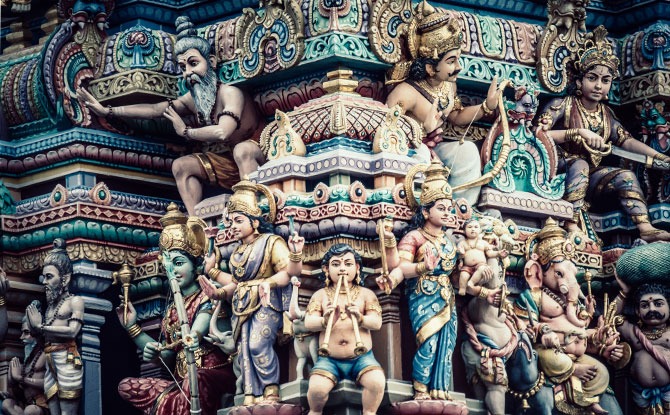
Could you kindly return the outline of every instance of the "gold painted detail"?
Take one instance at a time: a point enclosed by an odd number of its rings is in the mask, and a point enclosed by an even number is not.
[[[246,7],[236,25],[235,36],[240,46],[236,52],[238,57],[238,62],[241,75],[247,78],[252,78],[265,71],[266,57],[266,47],[269,42],[275,42],[276,64],[281,70],[294,66],[301,60],[305,50],[304,31],[304,17],[299,3],[295,1],[281,2],[277,1],[263,0],[260,7],[265,9],[261,12]],[[277,35],[272,29],[276,22],[281,22],[288,30],[285,46],[277,45]],[[288,61],[281,56],[280,49],[289,46],[295,51]],[[246,62],[254,61],[258,61],[253,67],[247,68]],[[256,37],[262,34],[260,39],[253,38],[254,45],[251,45],[252,37]]]
[[[289,116],[285,113],[277,109],[275,113],[275,121],[263,129],[260,141],[261,148],[267,160],[273,160],[292,155],[303,156],[306,154],[306,147],[299,134],[292,128]],[[270,132],[276,124],[274,132],[270,135]]]
[[[407,155],[409,150],[408,142],[408,138],[398,124],[399,119],[403,116],[403,111],[401,106],[397,105],[389,109],[381,126],[376,130],[373,142],[373,153],[389,153],[403,155]],[[407,121],[413,124],[420,128],[415,121],[407,117]],[[420,134],[413,137],[420,137]],[[415,147],[418,145],[415,142]]]
[[[142,69],[135,69],[91,81],[89,89],[92,94],[103,104],[110,100],[132,94],[144,94],[167,98],[174,98],[179,95],[178,84],[179,77],[155,72]]]
[[[568,80],[568,62],[574,61],[579,46],[583,44],[585,26],[587,1],[567,0],[548,0],[548,23],[537,43],[536,49],[537,61],[537,75],[542,86],[552,92],[559,93],[565,90]],[[562,67],[559,71],[554,65],[554,57],[560,52],[564,56],[562,60]],[[550,81],[550,79],[560,79],[560,82]]]

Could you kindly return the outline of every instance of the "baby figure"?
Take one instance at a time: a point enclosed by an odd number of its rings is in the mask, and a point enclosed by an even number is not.
[[[465,239],[458,244],[457,249],[462,258],[459,267],[460,271],[459,278],[459,295],[463,296],[466,295],[467,287],[474,287],[483,278],[487,280],[493,277],[493,269],[487,265],[487,260],[491,258],[503,258],[507,256],[507,250],[497,250],[496,247],[482,238],[482,230],[479,222],[473,218],[465,222],[464,227]]]

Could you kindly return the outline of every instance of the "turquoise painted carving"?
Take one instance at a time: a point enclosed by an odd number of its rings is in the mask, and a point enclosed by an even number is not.
[[[11,194],[1,179],[0,182],[0,214],[7,215],[15,213],[16,209],[13,198]]]
[[[309,31],[312,36],[329,32],[330,31],[343,31],[357,33],[360,31],[363,23],[363,6],[367,7],[367,2],[358,0],[309,0]]]
[[[556,174],[558,157],[554,143],[543,131],[537,136],[531,131],[530,126],[538,106],[537,96],[539,91],[521,86],[515,89],[515,102],[505,101],[510,128],[510,153],[504,166],[498,175],[494,177],[489,186],[506,193],[518,191],[528,192],[550,200],[557,200],[562,197],[565,189],[565,174]],[[502,132],[498,126],[487,138],[482,147],[483,160],[487,161],[484,167],[484,173],[490,172],[501,154],[503,139]]]
[[[670,27],[668,24],[660,23],[656,23],[645,30],[644,36],[642,40],[641,52],[645,59],[652,61],[651,70],[665,69],[665,60],[670,58]]]
[[[257,11],[250,9],[245,9],[236,26],[236,37],[240,43],[238,63],[242,75],[247,78],[252,78],[264,72],[270,73],[296,65],[301,59],[305,48],[304,35],[304,16],[297,2],[289,2],[284,5],[267,1],[266,5]]]
[[[125,31],[118,36],[115,43],[115,65],[118,72],[129,69],[139,69],[162,70],[164,57],[161,53],[163,49],[161,36],[142,26],[138,25]]]

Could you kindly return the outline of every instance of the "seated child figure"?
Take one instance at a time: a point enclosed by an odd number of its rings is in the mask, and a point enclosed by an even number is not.
[[[380,365],[376,360],[371,349],[372,345],[371,330],[379,330],[382,324],[381,307],[374,292],[360,285],[361,257],[350,245],[340,243],[332,246],[326,253],[322,261],[322,269],[326,277],[327,286],[314,293],[307,308],[305,319],[305,328],[319,333],[320,355],[310,375],[307,397],[311,415],[321,415],[331,390],[343,379],[355,380],[362,388],[363,415],[375,415],[382,400],[385,387],[385,375]],[[326,332],[331,316],[333,321],[329,337]],[[336,292],[339,278],[343,278],[339,292]],[[358,335],[354,324],[358,326]]]
[[[457,250],[462,257],[459,267],[460,271],[459,278],[459,295],[464,296],[468,285],[473,287],[479,283],[483,278],[487,280],[493,277],[493,269],[487,265],[487,260],[491,258],[503,258],[507,256],[507,251],[503,250],[498,250],[491,244],[482,238],[482,231],[479,222],[475,219],[470,219],[464,223],[465,239],[457,245]]]

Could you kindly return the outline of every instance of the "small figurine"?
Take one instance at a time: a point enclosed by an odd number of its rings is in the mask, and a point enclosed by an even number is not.
[[[237,359],[242,373],[245,405],[260,403],[278,403],[280,399],[279,392],[279,361],[273,347],[278,333],[282,326],[282,313],[285,308],[282,299],[282,288],[288,286],[291,275],[300,275],[302,270],[302,250],[305,239],[295,234],[290,236],[288,245],[282,238],[274,234],[272,222],[277,214],[274,196],[266,186],[243,180],[233,187],[234,194],[230,197],[227,207],[227,214],[237,242],[224,260],[228,261],[230,273],[215,268],[216,262],[214,254],[207,257],[205,269],[210,278],[222,287],[218,289],[212,281],[203,276],[199,279],[201,287],[207,296],[216,300],[231,299],[233,315],[231,319],[233,336],[239,352]],[[258,191],[264,192],[270,206],[269,221],[264,218],[257,201]]]
[[[459,243],[457,247],[458,253],[462,256],[459,268],[459,295],[465,296],[468,285],[473,287],[479,284],[480,280],[489,281],[493,276],[493,270],[487,263],[488,258],[505,258],[508,253],[504,250],[498,250],[488,242],[482,238],[481,226],[477,220],[473,218],[465,222],[464,226],[465,234],[465,239]]]
[[[294,350],[297,358],[296,373],[296,380],[302,380],[304,376],[303,371],[307,364],[310,363],[310,367],[314,365],[318,357],[318,337],[315,332],[306,329],[304,319],[307,313],[301,309],[298,302],[300,282],[299,278],[295,276],[291,278],[292,291],[290,300],[289,311],[285,313],[292,323],[294,339]]]
[[[307,397],[310,409],[309,415],[318,415],[322,413],[330,392],[341,380],[348,379],[359,383],[363,390],[362,399],[363,415],[375,415],[383,397],[385,386],[385,374],[373,354],[371,331],[380,329],[382,324],[382,309],[374,292],[367,288],[361,286],[360,273],[362,261],[360,255],[349,245],[340,243],[331,246],[322,259],[322,269],[326,277],[327,286],[314,293],[306,310],[305,327],[310,330],[319,332],[319,357],[310,375]]]
[[[14,357],[10,360],[8,374],[9,394],[2,403],[2,413],[9,415],[42,415],[48,413],[48,406],[44,391],[44,379],[46,371],[46,358],[43,341],[39,336],[35,336],[31,333],[27,315],[23,315],[20,340],[24,343],[24,360],[22,365],[18,357]],[[40,310],[41,305],[38,301],[30,303]]]
[[[35,304],[30,304],[26,311],[31,332],[44,336],[45,345],[44,352],[49,362],[47,366],[44,382],[44,389],[50,412],[55,415],[77,415],[83,384],[83,367],[76,341],[84,322],[84,299],[69,292],[69,285],[72,277],[73,267],[65,248],[65,240],[58,238],[53,241],[54,248],[45,256],[40,279],[46,290],[47,308],[44,317]]]
[[[167,306],[161,324],[159,342],[150,337],[137,322],[137,312],[131,302],[121,303],[116,310],[119,321],[140,350],[145,361],[159,361],[168,367],[176,381],[157,378],[125,378],[119,383],[118,390],[121,397],[146,414],[158,415],[179,414],[186,415],[200,409],[203,415],[214,415],[218,411],[222,393],[233,393],[234,377],[226,355],[203,338],[209,332],[209,325],[213,304],[199,288],[196,278],[203,265],[203,257],[207,244],[204,229],[206,224],[196,217],[187,217],[180,212],[176,204],[170,203],[166,214],[160,221],[163,228],[159,240],[161,259],[171,286],[173,300]]]
[[[626,301],[632,303],[639,323],[636,325],[619,317],[617,329],[623,339],[627,340],[633,348],[633,354],[629,382],[631,386],[633,400],[639,414],[670,414],[670,325],[670,286],[654,283],[646,283],[639,286],[634,289],[617,276],[621,291],[614,301],[616,305],[616,312],[620,315]]]
[[[612,145],[620,148],[619,154],[630,153],[645,156],[649,167],[662,170],[670,169],[670,157],[657,151],[634,138],[623,126],[606,103],[613,82],[619,75],[619,59],[606,38],[607,31],[601,25],[590,34],[578,52],[574,66],[576,73],[574,88],[575,93],[566,97],[553,99],[545,106],[545,110],[539,117],[539,127],[560,147],[564,159],[559,166],[566,173],[566,191],[563,199],[573,204],[574,214],[572,220],[566,221],[566,228],[569,232],[583,230],[581,223],[587,200],[593,200],[609,193],[617,194],[622,210],[629,216],[640,232],[640,238],[647,242],[660,241],[670,241],[670,232],[655,228],[650,222],[647,204],[638,180],[630,170],[600,165],[601,159],[610,153]]]
[[[209,42],[198,35],[189,18],[181,15],[176,20],[177,40],[174,49],[188,92],[176,99],[154,104],[138,104],[115,107],[101,105],[94,96],[83,88],[78,89],[77,96],[83,105],[102,118],[131,118],[150,119],[163,117],[171,121],[177,134],[186,139],[209,144],[205,151],[181,157],[174,161],[172,168],[179,193],[190,216],[195,214],[194,208],[202,199],[203,183],[217,184],[228,189],[242,178],[255,171],[265,160],[258,143],[263,124],[253,100],[236,87],[218,82],[216,71],[216,57]],[[197,115],[197,127],[188,127],[182,118],[187,115]],[[230,149],[225,151],[220,148],[224,145]]]

